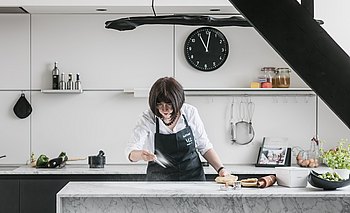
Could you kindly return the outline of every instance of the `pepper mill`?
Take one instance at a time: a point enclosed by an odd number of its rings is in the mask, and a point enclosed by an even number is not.
[[[67,90],[74,90],[74,85],[73,80],[72,73],[69,73],[68,76],[67,86]]]

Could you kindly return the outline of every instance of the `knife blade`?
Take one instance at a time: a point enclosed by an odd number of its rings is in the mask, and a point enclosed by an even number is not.
[[[157,159],[156,159],[153,161],[164,168],[167,168],[162,162]]]

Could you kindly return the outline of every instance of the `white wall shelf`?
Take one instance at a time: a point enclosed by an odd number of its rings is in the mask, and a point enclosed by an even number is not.
[[[188,96],[247,96],[245,95],[254,96],[312,96],[316,95],[312,89],[308,88],[184,88],[185,94]],[[148,97],[149,89],[145,88],[136,88],[132,89],[124,89],[124,93],[132,94],[136,97]]]
[[[48,13],[71,14],[95,14],[122,13],[131,13],[148,14],[152,14],[152,10],[151,6],[152,4],[152,0],[139,0],[135,1],[125,0],[117,0],[119,1],[111,0],[92,0],[88,1],[84,0],[51,0],[49,1],[45,0],[17,0],[21,6],[27,11],[32,14]]]
[[[79,94],[83,93],[83,92],[82,88],[81,90],[41,90],[42,93],[49,94]]]

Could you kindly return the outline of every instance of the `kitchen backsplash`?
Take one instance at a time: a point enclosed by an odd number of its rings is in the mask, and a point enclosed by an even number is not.
[[[128,163],[124,155],[124,147],[131,134],[138,117],[147,107],[147,97],[135,98],[132,94],[124,93],[123,89],[142,88],[149,88],[156,79],[165,76],[174,76],[187,88],[246,88],[259,74],[260,68],[266,66],[287,67],[285,63],[271,47],[251,28],[224,27],[220,29],[228,39],[230,46],[229,58],[221,68],[212,72],[200,72],[191,68],[185,60],[183,53],[184,39],[197,27],[181,26],[142,26],[133,31],[123,32],[104,29],[104,22],[122,16],[112,15],[73,15],[45,14],[29,15],[0,15],[0,27],[4,33],[0,33],[0,63],[1,67],[0,90],[1,103],[0,108],[0,154],[7,154],[6,158],[1,159],[0,163],[26,163],[32,151],[37,156],[44,153],[53,158],[64,150],[68,156],[83,157],[95,154],[101,149],[105,151],[107,164],[121,164]],[[232,144],[230,137],[230,106],[233,98],[239,102],[243,96],[188,96],[187,101],[197,107],[205,125],[209,137],[224,162],[232,164],[255,163],[259,146],[264,136],[288,137],[290,146],[300,146],[307,149],[311,138],[318,132],[322,138],[323,134],[329,145],[335,144],[340,137],[349,136],[349,131],[316,96],[267,96],[250,96],[255,105],[255,109],[252,122],[256,133],[253,142],[247,145]],[[81,73],[83,85],[83,94],[45,94],[39,90],[51,88],[51,74],[52,66],[55,61],[59,62],[60,71],[66,73]],[[25,119],[18,119],[11,110],[23,90],[33,107],[32,115]],[[304,88],[308,86],[292,71],[291,87]],[[331,126],[337,126],[338,130],[331,130]]]

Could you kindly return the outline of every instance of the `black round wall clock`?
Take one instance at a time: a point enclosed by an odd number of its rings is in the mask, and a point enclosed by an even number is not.
[[[209,27],[203,27],[195,30],[188,36],[185,42],[184,49],[185,53],[185,57],[188,63],[193,67],[198,70],[207,72],[215,70],[222,66],[228,57],[229,49],[228,41],[222,32],[217,29]]]

